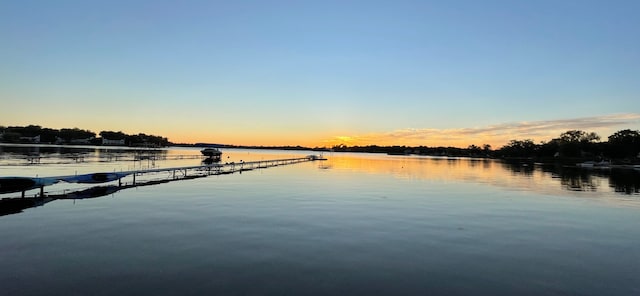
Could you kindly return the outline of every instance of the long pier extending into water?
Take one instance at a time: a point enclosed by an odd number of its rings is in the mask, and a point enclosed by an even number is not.
[[[310,155],[305,157],[244,162],[218,163],[191,166],[145,169],[116,172],[104,172],[75,175],[33,178],[27,177],[0,177],[0,194],[17,192],[21,192],[21,198],[25,198],[25,192],[38,189],[39,191],[34,197],[42,198],[51,197],[58,199],[67,198],[84,198],[93,197],[97,193],[104,193],[100,190],[96,191],[91,188],[68,190],[60,194],[52,194],[44,191],[45,187],[61,182],[85,184],[97,184],[113,182],[117,182],[117,185],[99,186],[95,188],[109,188],[116,191],[126,188],[156,184],[179,180],[234,173],[297,163],[322,160],[327,160],[320,156]],[[163,175],[159,178],[149,178],[158,175]]]
[[[133,176],[132,185],[136,185],[136,176],[141,176],[149,174],[167,172],[171,173],[171,179],[175,180],[190,177],[204,177],[212,175],[231,174],[237,172],[248,171],[256,169],[267,168],[277,166],[293,164],[303,162],[322,160],[326,159],[312,155],[307,157],[297,158],[279,159],[242,162],[235,163],[235,162],[220,164],[209,164],[194,166],[163,168],[148,169],[128,171],[122,173]],[[121,179],[119,179],[119,184],[122,185]]]

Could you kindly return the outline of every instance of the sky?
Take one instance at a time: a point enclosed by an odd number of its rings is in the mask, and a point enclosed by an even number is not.
[[[604,138],[619,130],[640,128],[640,1],[491,1],[344,1],[192,1],[132,0],[126,1],[0,0],[0,126],[40,125],[51,128],[80,128],[99,132],[105,130],[161,135],[176,143],[204,142],[243,145],[299,145],[306,146],[359,145],[458,146],[489,144],[498,148],[512,139],[549,140],[570,129],[596,132]]]

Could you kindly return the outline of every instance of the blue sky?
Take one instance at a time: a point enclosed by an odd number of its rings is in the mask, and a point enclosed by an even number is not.
[[[255,145],[321,145],[340,141],[354,144],[449,145],[464,146],[482,141],[498,146],[512,137],[546,140],[574,127],[607,135],[622,128],[640,129],[640,101],[640,1],[187,1],[3,1],[0,5],[0,92],[0,126],[34,124],[55,128],[72,127],[165,135],[175,142],[212,142]],[[523,125],[563,122],[546,133],[520,133]],[[496,135],[480,133],[498,125],[505,131]]]

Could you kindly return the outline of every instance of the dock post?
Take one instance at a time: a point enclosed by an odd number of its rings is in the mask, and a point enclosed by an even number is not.
[[[40,197],[44,197],[44,186],[41,186],[40,189]]]

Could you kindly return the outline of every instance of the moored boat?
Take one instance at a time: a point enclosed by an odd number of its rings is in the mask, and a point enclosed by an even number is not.
[[[55,177],[49,178],[41,178],[19,177],[0,177],[0,193],[10,193],[24,191],[51,185],[60,181]]]
[[[207,156],[207,160],[206,158],[204,162],[209,164],[215,162],[219,162],[221,159],[222,152],[219,150],[215,148],[206,148],[199,151],[205,156]]]
[[[61,177],[59,179],[68,183],[88,183],[86,184],[95,183],[102,183],[114,181],[129,175],[129,173],[93,173],[89,174],[71,176],[67,176]]]
[[[611,168],[612,165],[610,161],[603,161],[597,162],[591,161],[587,161],[585,162],[584,162],[576,164],[577,167],[586,168],[590,168],[607,169]]]

